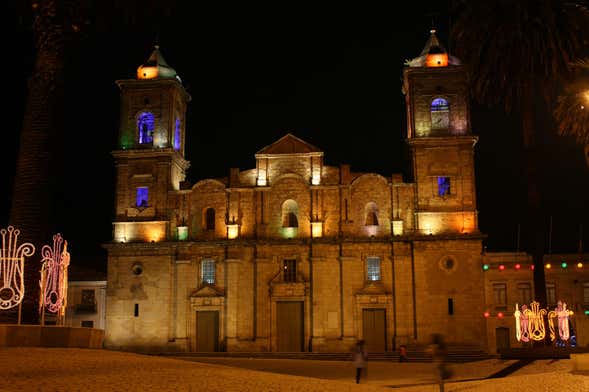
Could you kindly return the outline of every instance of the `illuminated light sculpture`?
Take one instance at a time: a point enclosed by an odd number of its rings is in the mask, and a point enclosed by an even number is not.
[[[545,337],[545,327],[543,319],[543,316],[547,313],[545,309],[540,309],[540,304],[534,300],[530,305],[530,309],[525,309],[523,313],[528,319],[528,330],[530,338],[536,341],[542,341]]]
[[[21,313],[21,305],[24,295],[25,290],[24,283],[24,257],[33,255],[35,251],[35,247],[30,243],[24,243],[17,247],[18,237],[21,231],[9,225],[8,228],[0,230],[0,234],[2,238],[2,247],[0,251],[0,288],[0,310],[5,310],[10,309],[18,305],[19,307],[18,322],[20,325]]]
[[[517,341],[521,341],[521,315],[518,304],[516,302],[515,307],[514,315],[516,327],[515,329],[516,331],[516,339]]]
[[[516,302],[515,307],[514,315],[516,323],[516,337],[517,341],[529,342],[529,332],[528,330],[529,326],[528,317],[525,313],[527,308],[526,304],[522,305],[521,311],[519,310],[519,306]]]
[[[42,310],[41,324],[44,325],[44,321],[45,311],[56,314],[57,318],[57,325],[63,325],[65,318],[65,313],[67,297],[68,277],[68,268],[70,261],[70,255],[67,249],[67,241],[64,241],[60,234],[53,235],[53,247],[45,244],[42,248],[42,263],[40,287],[41,287],[41,312]]]

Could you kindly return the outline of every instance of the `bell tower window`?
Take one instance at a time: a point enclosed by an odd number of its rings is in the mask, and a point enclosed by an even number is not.
[[[176,119],[175,121],[174,138],[173,142],[173,146],[176,151],[180,150],[181,142],[181,136],[180,119]]]
[[[148,187],[137,187],[136,190],[136,206],[139,207],[147,207],[148,205]]]
[[[153,136],[155,125],[155,120],[154,115],[150,112],[143,112],[139,114],[137,119],[138,135],[139,144],[148,144],[153,143]]]
[[[449,105],[447,100],[443,98],[435,98],[431,104],[431,129],[448,129],[449,125]]]
[[[438,196],[443,197],[443,196],[447,196],[451,194],[450,182],[450,178],[448,177],[437,177],[438,191]]]

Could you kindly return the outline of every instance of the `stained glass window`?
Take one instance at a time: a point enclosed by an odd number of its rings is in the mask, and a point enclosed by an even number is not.
[[[144,144],[153,143],[153,134],[155,126],[155,119],[153,114],[149,112],[143,112],[139,114],[137,120],[137,124],[139,136],[139,144]]]

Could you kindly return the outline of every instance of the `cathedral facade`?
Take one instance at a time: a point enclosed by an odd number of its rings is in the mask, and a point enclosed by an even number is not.
[[[227,178],[204,179],[189,185],[184,179],[189,163],[183,156],[186,142],[185,115],[190,99],[174,69],[165,62],[157,46],[147,62],[138,68],[136,79],[118,81],[121,97],[119,144],[114,152],[117,178],[113,240],[104,246],[108,252],[108,275],[105,347],[149,351],[208,351],[327,352],[348,351],[357,340],[364,339],[370,352],[391,351],[401,344],[428,344],[433,333],[442,333],[450,343],[488,349],[481,247],[484,236],[478,229],[473,150],[478,138],[471,133],[466,67],[444,51],[433,31],[421,54],[404,65],[403,91],[406,101],[408,130],[405,138],[411,149],[413,179],[407,183],[400,174],[383,175],[352,171],[349,165],[325,166],[321,149],[289,133],[255,152],[255,169],[230,168]]]

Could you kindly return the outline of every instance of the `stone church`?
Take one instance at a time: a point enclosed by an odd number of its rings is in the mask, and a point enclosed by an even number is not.
[[[483,233],[478,230],[473,151],[478,138],[471,133],[466,67],[444,50],[433,31],[419,56],[403,64],[407,122],[406,139],[412,153],[412,183],[395,172],[386,177],[379,174],[351,171],[349,165],[325,166],[321,149],[289,133],[277,140],[261,140],[254,169],[230,168],[227,177],[201,180],[192,185],[185,182],[185,145],[190,142],[185,130],[185,115],[191,98],[174,69],[165,62],[157,46],[147,61],[137,69],[136,79],[118,80],[121,102],[120,130],[117,148],[114,152],[117,179],[112,241],[104,245],[108,252],[107,316],[105,346],[111,348],[150,351],[212,351],[331,352],[348,351],[357,340],[364,339],[370,352],[390,351],[402,344],[428,344],[433,333],[443,333],[449,343],[487,349],[485,310],[484,273],[481,267]]]

